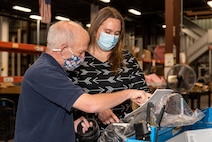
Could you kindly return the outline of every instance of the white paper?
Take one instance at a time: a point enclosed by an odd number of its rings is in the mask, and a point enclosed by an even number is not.
[[[140,118],[143,118],[142,115],[145,117],[146,116],[147,106],[148,103],[151,102],[155,105],[159,102],[157,101],[160,101],[161,98],[166,95],[169,94],[173,93],[174,91],[170,89],[156,89],[152,96],[150,97],[148,101],[141,106],[136,109],[130,113],[126,114],[124,118],[124,120],[128,121],[133,118],[134,120],[132,121],[139,121]]]

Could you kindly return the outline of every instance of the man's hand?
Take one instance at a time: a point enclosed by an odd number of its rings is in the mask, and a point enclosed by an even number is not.
[[[137,105],[141,106],[142,105],[147,101],[148,101],[148,99],[153,95],[151,94],[141,90],[140,89],[138,93],[138,90],[136,91],[134,96],[132,96],[131,100],[137,104]]]
[[[101,112],[98,113],[98,118],[102,123],[106,125],[111,123],[118,122],[119,122],[119,118],[115,115],[111,109],[108,109],[108,110]]]
[[[93,123],[92,122],[88,122],[88,121],[85,117],[81,116],[81,117],[74,121],[74,125],[75,131],[77,134],[77,129],[78,125],[81,125],[82,127],[82,132],[84,133],[90,128],[88,127],[93,127]]]

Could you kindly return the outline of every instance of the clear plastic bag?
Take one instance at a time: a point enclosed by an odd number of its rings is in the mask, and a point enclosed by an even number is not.
[[[125,123],[121,122],[119,123],[114,123],[107,126],[101,134],[102,135],[98,138],[98,142],[122,142],[126,141],[127,137],[131,136],[135,134],[134,127],[132,123]]]
[[[193,111],[188,105],[180,94],[176,93],[171,93],[173,94],[166,95],[161,98],[162,99],[158,101],[159,103],[153,108],[152,112],[154,120],[155,122],[157,117],[162,107],[165,106],[165,108],[164,112],[160,126],[163,127],[176,127],[190,125],[194,124],[196,122],[204,117],[204,113],[198,109],[197,109]]]
[[[204,117],[204,113],[198,109],[194,111],[191,109],[180,94],[171,92],[173,93],[165,93],[161,95],[160,96],[158,92],[159,97],[155,97],[153,100],[153,106],[150,110],[150,124],[155,126],[158,127],[177,127],[182,126],[191,125],[198,121]],[[107,127],[106,128],[101,135],[98,140],[98,142],[122,142],[126,141],[127,137],[129,137],[133,135],[135,135],[134,124],[138,123],[142,121],[146,121],[147,115],[147,105],[148,102],[142,106],[126,117],[122,119],[120,124],[114,123],[116,124],[111,124]],[[161,109],[163,112],[162,118],[159,122],[158,119],[161,113]],[[160,95],[163,92],[161,91]]]

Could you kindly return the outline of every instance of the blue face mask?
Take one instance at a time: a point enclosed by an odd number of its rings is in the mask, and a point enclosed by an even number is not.
[[[105,51],[109,51],[114,48],[117,43],[119,39],[119,36],[117,35],[113,35],[102,32],[100,33],[100,37],[98,41],[97,42],[100,48]]]
[[[80,65],[84,60],[84,58],[76,56],[77,55],[74,55],[70,48],[68,48],[69,50],[72,54],[72,56],[70,58],[66,59],[64,59],[64,66],[65,70],[70,71],[72,71],[80,66]]]

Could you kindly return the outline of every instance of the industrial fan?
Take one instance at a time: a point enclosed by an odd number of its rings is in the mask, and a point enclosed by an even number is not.
[[[167,85],[168,87],[176,92],[180,93],[184,92],[188,92],[191,88],[192,89],[196,81],[196,75],[193,69],[189,66],[185,64],[177,64],[170,68],[170,69],[167,73],[166,79]]]

